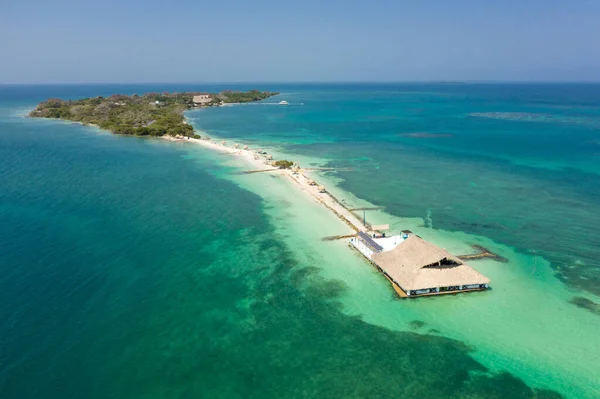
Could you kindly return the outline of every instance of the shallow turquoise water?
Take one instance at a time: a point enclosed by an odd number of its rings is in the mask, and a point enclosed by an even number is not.
[[[580,166],[569,173],[591,176],[587,183],[547,179],[561,167],[532,169],[531,163],[545,157],[522,157],[518,166],[508,161],[516,154],[485,154],[476,159],[453,156],[450,144],[422,144],[426,138],[394,135],[409,122],[390,122],[397,104],[417,100],[426,104],[450,94],[425,95],[413,86],[411,95],[390,87],[287,86],[278,88],[292,104],[287,109],[267,104],[215,109],[189,113],[195,125],[218,136],[256,140],[309,159],[356,167],[356,172],[326,176],[362,198],[385,206],[386,212],[368,215],[423,231],[423,235],[454,250],[465,250],[475,237],[448,232],[454,230],[486,235],[498,243],[483,241],[511,259],[508,265],[484,262],[477,266],[498,283],[490,293],[411,302],[397,301],[381,276],[341,244],[319,240],[345,228],[318,206],[289,190],[284,181],[267,176],[241,176],[234,173],[244,167],[234,160],[184,145],[114,136],[94,129],[52,121],[28,120],[17,115],[40,98],[170,89],[169,87],[13,87],[0,98],[0,299],[1,333],[0,396],[4,398],[163,397],[556,397],[552,392],[531,389],[555,389],[567,397],[595,397],[598,316],[567,303],[572,295],[593,297],[594,289],[565,273],[569,286],[556,279],[544,258],[556,262],[542,237],[530,237],[525,229],[513,240],[497,228],[480,229],[467,223],[475,205],[492,209],[489,225],[518,211],[543,224],[541,205],[562,219],[568,207],[561,201],[534,202],[527,194],[545,189],[560,198],[584,202],[568,218],[594,217],[594,158],[584,150],[576,156]],[[422,219],[403,219],[396,216],[422,216],[431,208],[435,230],[421,228]],[[581,250],[563,242],[556,259],[569,259]],[[538,269],[530,274],[528,251],[530,247],[540,252]],[[591,282],[597,277],[594,264],[578,265]],[[578,370],[564,353],[571,350],[575,357],[589,356]],[[507,193],[516,187],[525,190],[517,206]],[[346,104],[348,93],[360,92],[363,102]],[[510,301],[512,290],[518,290],[517,300],[531,303],[531,309]],[[594,241],[593,228],[581,233],[584,242]],[[425,125],[426,114],[416,112],[413,123]],[[519,220],[508,220],[511,231],[519,230]],[[382,117],[360,121],[375,112]],[[436,142],[457,136],[430,138]],[[566,154],[556,162],[571,162]],[[370,94],[373,107],[365,110]]]

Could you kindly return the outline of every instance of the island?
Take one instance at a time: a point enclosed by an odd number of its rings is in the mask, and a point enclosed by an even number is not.
[[[229,90],[218,93],[202,93],[192,92],[170,93],[148,93],[141,95],[125,95],[117,94],[106,97],[101,96],[74,100],[50,99],[39,104],[29,115],[29,117],[62,119],[89,125],[94,125],[117,134],[144,136],[179,136],[201,138],[185,120],[184,111],[196,108],[219,106],[226,104],[251,102],[263,100],[280,93],[254,90],[243,92]]]

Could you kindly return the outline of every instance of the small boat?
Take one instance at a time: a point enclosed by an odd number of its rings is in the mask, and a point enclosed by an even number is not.
[[[283,100],[284,101],[280,101],[279,104],[280,105],[289,105],[289,103],[287,101]]]

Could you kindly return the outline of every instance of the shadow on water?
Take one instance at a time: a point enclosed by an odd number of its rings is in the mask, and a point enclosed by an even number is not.
[[[573,304],[579,307],[587,310],[597,315],[600,315],[600,304],[598,304],[591,300],[583,297],[574,297],[569,301]]]

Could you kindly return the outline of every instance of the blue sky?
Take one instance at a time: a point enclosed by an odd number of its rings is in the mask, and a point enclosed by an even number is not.
[[[326,0],[268,1],[257,0],[129,1],[0,0],[0,83],[157,82],[328,81],[415,81],[448,80],[569,81],[600,81],[600,1],[575,0],[479,1]]]

